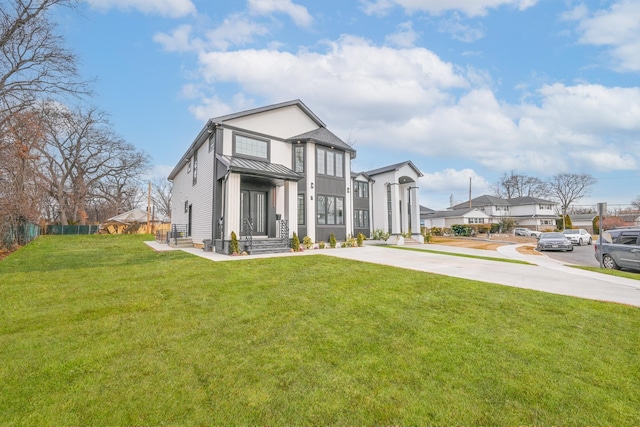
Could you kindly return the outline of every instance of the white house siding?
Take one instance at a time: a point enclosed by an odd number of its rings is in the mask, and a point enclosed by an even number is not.
[[[263,112],[256,114],[225,121],[225,125],[232,126],[268,135],[276,136],[282,138],[287,138],[307,132],[318,128],[318,126],[312,119],[296,106],[290,106],[275,110]]]
[[[305,222],[307,230],[307,234],[315,243],[316,239],[316,218],[317,214],[315,202],[316,201],[315,188],[311,188],[315,181],[316,167],[316,144],[312,143],[306,143],[305,162],[306,188],[304,189],[305,195],[305,205],[306,215]]]
[[[211,239],[212,232],[211,227],[213,167],[213,152],[208,152],[208,143],[204,143],[198,151],[197,183],[193,186],[193,159],[190,159],[191,171],[187,174],[188,166],[184,166],[173,182],[173,194],[176,199],[172,200],[172,223],[186,225],[188,221],[188,212],[185,212],[185,202],[192,207],[192,221],[191,236],[194,243],[199,244],[205,239]]]

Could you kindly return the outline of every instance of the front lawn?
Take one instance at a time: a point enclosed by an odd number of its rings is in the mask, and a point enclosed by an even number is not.
[[[316,255],[215,263],[183,252],[154,253],[142,242],[151,236],[43,236],[0,262],[0,425],[593,425],[640,425],[640,309],[623,305],[586,300]]]

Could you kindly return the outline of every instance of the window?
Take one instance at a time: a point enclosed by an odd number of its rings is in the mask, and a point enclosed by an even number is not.
[[[191,171],[191,159],[187,159],[187,173],[188,175]]]
[[[304,225],[305,223],[305,194],[298,194],[297,205],[297,211],[298,215],[297,224],[300,225]]]
[[[235,134],[234,137],[234,154],[248,156],[267,160],[269,157],[269,142],[266,140],[262,140],[246,136]]]
[[[364,198],[368,198],[369,196],[369,188],[368,183],[364,182],[356,181],[354,183],[354,193],[355,197]]]
[[[495,209],[497,211],[502,211],[509,212],[509,206],[496,206]]]
[[[192,185],[196,185],[197,181],[198,160],[197,153],[198,155],[197,149],[194,153],[193,160],[193,170]]]
[[[305,147],[301,145],[295,145],[294,148],[294,171],[297,173],[304,173],[305,169],[304,159]]]
[[[215,145],[215,129],[213,129],[211,134],[209,136],[208,151],[210,152],[214,149]]]
[[[343,154],[341,153],[335,153],[335,176],[338,177],[343,177]]]
[[[541,221],[540,219],[540,224],[543,225],[555,225],[555,222],[552,220],[546,219],[542,219]]]
[[[188,200],[185,200],[184,205],[184,212],[187,213],[188,211]]]
[[[369,228],[369,211],[367,210],[363,210],[358,209],[354,210],[354,227],[357,228]]]
[[[619,236],[618,240],[618,244],[629,245],[636,245],[637,239],[638,241],[638,236],[640,233],[628,232],[624,232]]]
[[[324,175],[325,173],[325,167],[326,163],[325,159],[327,151],[318,149],[318,173]]]
[[[319,148],[317,150],[317,173],[329,176],[343,177],[344,173],[344,157],[343,153],[339,153],[332,151]]]
[[[469,224],[480,224],[484,223],[484,219],[482,218],[468,218],[469,220]]]
[[[540,210],[551,210],[553,206],[545,204],[540,204],[539,207]]]
[[[317,216],[319,225],[344,225],[344,197],[328,196],[317,196],[317,207],[318,211]]]

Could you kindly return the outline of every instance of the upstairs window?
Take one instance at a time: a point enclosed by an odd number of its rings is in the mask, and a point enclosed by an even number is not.
[[[192,181],[192,185],[196,185],[197,181],[198,163],[198,154],[197,149],[194,153],[193,158],[193,170]]]
[[[235,134],[234,137],[234,155],[246,156],[256,158],[262,160],[269,160],[269,141],[243,135]]]
[[[304,173],[305,169],[305,147],[302,145],[294,145],[294,171],[297,173]]]
[[[369,196],[369,187],[368,183],[364,182],[356,181],[354,183],[354,195],[355,197],[364,198],[368,198]]]
[[[339,152],[318,148],[317,151],[317,173],[322,175],[333,176],[342,178],[344,174],[344,154]]]

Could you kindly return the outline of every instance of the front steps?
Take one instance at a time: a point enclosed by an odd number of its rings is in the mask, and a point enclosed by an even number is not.
[[[169,241],[169,246],[176,248],[192,248],[194,247],[192,239],[193,238],[181,237],[176,239],[171,238]]]
[[[289,239],[281,240],[283,239],[253,239],[251,247],[248,247],[248,242],[244,240],[239,241],[240,250],[246,252],[250,255],[277,253],[283,253],[290,252],[290,243]]]

